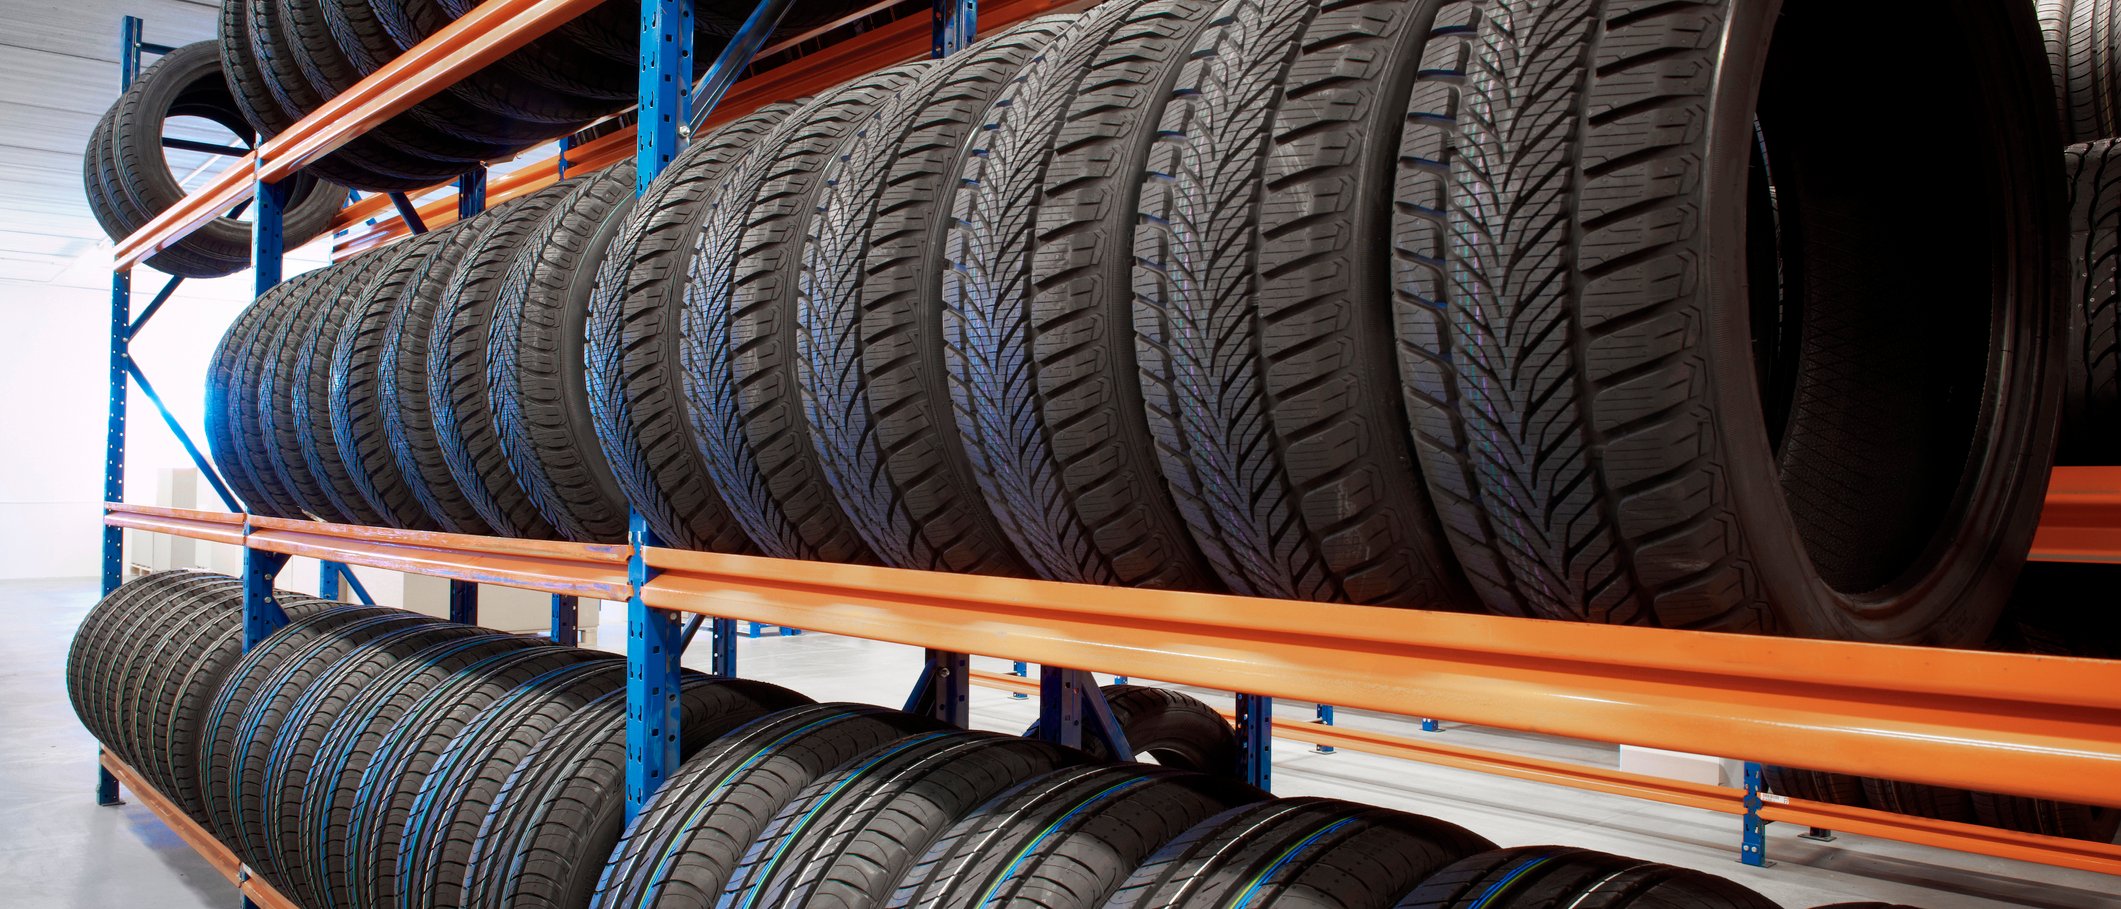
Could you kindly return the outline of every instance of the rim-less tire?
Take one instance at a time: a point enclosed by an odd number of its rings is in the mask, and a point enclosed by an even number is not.
[[[571,180],[540,190],[472,222],[475,233],[450,275],[448,287],[435,309],[426,336],[426,387],[433,433],[456,487],[493,532],[502,536],[552,538],[558,532],[546,522],[509,467],[492,423],[487,362],[492,314],[511,260],[548,211],[579,184]]]
[[[319,518],[357,525],[385,525],[386,519],[362,492],[353,476],[359,465],[342,457],[330,415],[336,350],[349,322],[356,317],[374,279],[384,272],[404,250],[384,249],[342,263],[348,273],[344,281],[326,285],[322,293],[311,297],[308,305],[316,310],[315,318],[300,334],[288,339],[282,356],[292,355],[292,382],[285,385],[289,397],[286,427],[295,431],[303,469],[322,491],[330,511],[313,511]]]
[[[904,739],[812,783],[776,815],[747,850],[723,892],[724,905],[788,907],[875,906],[890,896],[901,877],[948,828],[990,798],[1029,778],[1081,762],[1083,755],[1032,739],[947,729]]]
[[[1205,0],[1128,0],[1091,9],[1026,64],[987,112],[963,163],[948,222],[942,295],[945,363],[961,446],[990,507],[1018,553],[1046,578],[1067,581],[1201,590],[1217,586],[1159,475],[1139,389],[1130,383],[1135,357],[1129,314],[1133,205],[1161,106],[1190,45],[1216,5]]]
[[[600,261],[634,205],[635,170],[624,162],[585,179],[551,209],[520,246],[496,298],[489,320],[485,380],[497,438],[510,469],[547,523],[568,539],[580,542],[624,542],[627,528],[627,504],[601,451],[590,412],[584,352],[587,313]]]
[[[1434,2],[1268,0],[1225,5],[1172,85],[1145,172],[1157,175],[1142,190],[1134,276],[1141,384],[1162,465],[1197,541],[1232,589],[1255,595],[1449,610],[1471,605],[1406,444],[1406,417],[1390,390],[1398,387],[1390,337],[1389,184],[1404,107],[1434,15]]]
[[[480,824],[468,862],[463,905],[472,909],[543,906],[586,906],[625,827],[626,693],[618,690],[564,720],[517,763]],[[735,728],[763,715],[811,703],[799,693],[761,682],[700,675],[687,678],[680,695],[681,761]]]
[[[1862,778],[1844,774],[1769,765],[1762,768],[1765,788],[1775,793],[1794,798],[1860,807],[1866,805]]]
[[[448,532],[485,535],[494,533],[452,476],[435,428],[428,378],[429,333],[441,301],[459,263],[480,228],[474,220],[441,231],[445,236],[419,262],[397,307],[391,314],[379,356],[376,393],[382,400],[383,430],[403,480],[428,516]]]
[[[1189,695],[1169,689],[1127,684],[1102,685],[1101,691],[1114,718],[1135,753],[1116,758],[1130,761],[1144,754],[1166,767],[1236,778],[1241,774],[1242,749],[1234,729],[1213,707]],[[1114,760],[1102,738],[1084,735],[1082,749],[1098,760]],[[1028,737],[1037,737],[1040,726],[1035,722],[1024,734]]]
[[[1161,849],[1139,867],[1105,905],[1111,909],[1206,909],[1237,904],[1270,905],[1279,899],[1349,909],[1384,909],[1440,869],[1466,856],[1494,848],[1492,843],[1462,828],[1437,819],[1328,799],[1299,798],[1273,800],[1235,808],[1202,822]]]
[[[1601,2],[1557,11],[1514,1],[1451,11],[1463,91],[1415,95],[1479,114],[1457,120],[1412,107],[1401,176],[1429,188],[1447,159],[1446,218],[1435,218],[1433,195],[1405,193],[1394,235],[1404,263],[1446,261],[1446,273],[1401,284],[1401,339],[1423,466],[1461,562],[1492,609],[1540,617],[1959,646],[1984,639],[2029,548],[2052,458],[2066,335],[2060,290],[2062,174],[2033,13],[2025,4],[1961,0],[1933,5],[1885,50],[1839,23],[1840,8],[1813,0],[1731,2],[1646,8]],[[1941,119],[1968,124],[1967,141],[1908,157],[1893,151]],[[1905,91],[1908,72],[1922,72],[1922,92]]]
[[[1552,846],[1536,846],[1497,850],[1474,855],[1441,870],[1398,902],[1397,909],[1528,909],[1557,906],[1596,906],[1602,909],[1662,909],[1679,905],[1699,909],[1776,909],[1777,904],[1732,881],[1698,871],[1575,848]]]
[[[385,424],[397,398],[384,393],[382,363],[393,337],[392,327],[404,328],[396,314],[403,309],[425,262],[455,235],[451,232],[435,232],[396,245],[359,296],[349,301],[351,309],[331,350],[328,393],[330,425],[338,457],[358,495],[391,527],[422,530],[442,529],[415,493],[391,447]]]
[[[802,243],[814,214],[824,165],[892,94],[905,90],[931,63],[918,60],[855,79],[823,94],[761,138],[722,172],[719,189],[709,198],[688,276],[680,325],[687,416],[713,482],[754,545],[771,557],[865,563],[877,561],[833,496],[810,439],[799,390],[797,289],[802,277]]]
[[[1055,15],[1022,24],[941,61],[889,103],[828,163],[809,237],[798,314],[799,375],[810,438],[835,497],[872,551],[893,567],[1016,576],[1033,574],[992,513],[960,442],[945,375],[941,297],[951,201],[975,131],[998,93],[1075,17]]]
[[[716,740],[684,763],[645,803],[612,853],[590,905],[599,909],[701,909],[714,906],[749,846],[781,809],[811,782],[844,765],[912,735],[939,732],[939,723],[910,714],[868,705],[829,703],[796,708],[772,714]]]
[[[2117,45],[2116,31],[2121,31],[2121,9],[2111,0],[2036,0],[2040,28],[2045,40],[2059,121],[2066,142],[2088,142],[2121,136],[2121,58],[2121,45]]]
[[[1265,793],[1229,779],[1133,765],[1070,767],[1028,781],[993,799],[947,831],[903,880],[888,905],[894,909],[977,909],[988,906],[1036,905],[1050,909],[1098,909],[1151,854],[1197,824],[1228,809],[1266,799]]]
[[[1969,822],[1973,820],[1972,794],[1968,790],[1864,777],[1862,785],[1867,806],[1876,810],[1919,817],[1951,821]]]
[[[703,454],[690,437],[691,420],[686,414],[678,335],[687,275],[707,203],[728,165],[801,104],[785,102],[767,105],[696,140],[672,160],[642,196],[600,266],[589,315],[587,346],[588,384],[600,445],[628,501],[666,545],[715,552],[752,552],[754,547],[712,484]]]

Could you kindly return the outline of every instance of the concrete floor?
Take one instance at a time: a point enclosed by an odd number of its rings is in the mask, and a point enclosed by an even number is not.
[[[2121,884],[2114,878],[1845,835],[1828,844],[1798,838],[1799,830],[1770,827],[1770,868],[1753,870],[1736,862],[1737,821],[1724,815],[1351,753],[1319,754],[1298,743],[1276,743],[1276,793],[1338,797],[1429,814],[1461,824],[1503,845],[1555,843],[1593,848],[1702,869],[1737,879],[1792,909],[1851,900],[1881,900],[1930,909],[2023,906],[2063,909],[2121,908]],[[69,909],[128,907],[235,909],[235,890],[141,805],[100,808],[94,804],[94,743],[78,724],[63,692],[63,663],[73,630],[96,596],[90,580],[0,582],[0,608],[13,632],[0,637],[0,840],[0,906]],[[787,685],[817,699],[897,704],[916,675],[921,655],[913,648],[817,634],[741,640],[739,661],[745,675]],[[1612,748],[1448,725],[1442,734],[1454,743],[1611,764]],[[1017,732],[1035,718],[1035,703],[975,687],[972,706],[976,727]],[[607,605],[598,634],[608,650],[624,647],[623,613]],[[1343,714],[1341,722],[1412,732],[1411,720]]]

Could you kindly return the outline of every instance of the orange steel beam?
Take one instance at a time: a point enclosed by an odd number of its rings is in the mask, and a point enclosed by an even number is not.
[[[105,503],[105,521],[107,525],[169,534],[241,546],[244,540],[243,515],[225,512],[213,512],[121,503]]]
[[[1277,738],[1531,781],[1636,798],[1733,815],[1745,814],[1744,789],[1667,779],[1600,767],[1442,744],[1437,741],[1276,717],[1271,724]],[[1833,804],[1789,799],[1767,792],[1763,819],[2108,874],[2121,874],[2121,845],[2103,844],[1909,816]],[[969,673],[973,684],[1036,695],[1038,680],[976,668]],[[1231,711],[1219,710],[1226,720],[1234,718]]]
[[[2046,561],[2121,563],[2121,467],[2057,467],[2052,474],[2043,513],[2032,546],[2032,559]]]
[[[625,567],[628,548],[618,545],[511,539],[321,523],[253,516],[247,542],[251,548],[346,563],[562,594],[609,599],[624,599],[630,594]]]
[[[1288,740],[1425,763],[1732,814],[1744,814],[1744,789],[1708,785],[1626,772],[1620,770],[1450,745],[1431,738],[1413,739],[1384,733],[1277,717],[1271,721],[1274,735]],[[974,684],[1032,695],[1039,693],[1038,679],[974,668],[968,676]],[[1234,720],[1234,711],[1218,709],[1226,720]]]
[[[136,800],[144,805],[223,876],[238,886],[243,896],[262,909],[301,909],[295,903],[262,879],[252,874],[225,845],[150,784],[127,764],[106,750],[101,755],[100,762]]]
[[[662,572],[642,593],[656,607],[901,643],[1389,713],[1409,712],[1480,725],[2054,799],[2121,806],[2121,662],[1583,624],[969,576],[652,549],[647,562]]]
[[[147,807],[175,833],[203,857],[215,870],[232,883],[241,883],[244,874],[240,860],[212,834],[152,786],[131,767],[106,749],[101,753],[100,762],[136,800]]]
[[[814,93],[882,67],[923,57],[931,52],[932,26],[929,16],[908,16],[737,82],[705,122],[707,130],[740,117],[766,104]],[[390,212],[387,198],[359,202],[333,221],[333,229],[356,229],[369,218],[378,218],[375,226],[335,242],[334,259],[377,246],[408,234],[402,220]],[[979,13],[982,32],[990,33],[1035,16],[1085,6],[1083,0],[994,0],[982,4]],[[613,155],[583,155],[581,148],[570,154],[570,173],[587,173],[631,158],[636,128],[627,126],[597,140],[612,140],[623,152]],[[439,202],[420,209],[424,223],[432,227],[454,221],[454,202]],[[524,168],[535,174],[525,179],[543,179],[548,186],[555,169],[550,161]],[[489,205],[494,204],[498,185],[489,186]]]
[[[274,183],[492,62],[597,6],[602,0],[488,0],[334,98],[221,173],[203,189],[184,198],[116,245],[113,268],[123,271],[174,242],[252,195],[254,178]]]
[[[1768,793],[1760,813],[1762,819],[1901,841],[1960,851],[2111,874],[2121,874],[2121,845],[2040,835],[1962,823],[1900,815],[1864,808],[1780,797]]]

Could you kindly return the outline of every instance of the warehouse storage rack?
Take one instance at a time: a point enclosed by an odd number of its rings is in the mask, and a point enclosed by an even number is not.
[[[174,291],[174,281],[133,317],[129,272],[147,256],[248,199],[254,207],[256,286],[261,293],[281,279],[280,182],[303,165],[598,4],[598,0],[489,0],[231,166],[115,248],[102,588],[118,586],[124,528],[243,546],[246,648],[286,621],[272,594],[276,574],[295,555],[322,560],[327,597],[352,564],[448,578],[452,619],[475,622],[477,584],[501,584],[554,595],[554,637],[573,643],[577,597],[627,602],[629,812],[676,767],[678,657],[705,621],[714,672],[735,675],[738,620],[924,647],[926,663],[906,707],[964,725],[973,682],[1040,698],[1040,734],[1069,745],[1099,735],[1118,754],[1132,754],[1099,693],[1092,671],[1233,692],[1248,781],[1269,787],[1273,736],[1735,815],[1742,862],[1766,864],[1766,824],[1780,822],[2121,875],[2121,847],[1782,797],[1762,791],[1762,765],[1770,764],[2121,807],[2121,662],[1602,625],[1085,585],[696,552],[661,547],[635,513],[626,544],[580,544],[365,527],[247,515],[132,362],[127,345]],[[482,171],[459,180],[457,198],[419,206],[403,196],[362,198],[340,213],[335,253],[348,254],[473,213],[577,171],[624,160],[630,142],[644,188],[690,135],[767,103],[817,90],[882,65],[968,46],[980,17],[992,29],[1064,7],[1058,0],[939,0],[930,21],[900,19],[739,80],[793,0],[762,0],[695,89],[689,83],[691,0],[644,0],[638,119],[488,184]],[[1427,718],[1573,738],[1744,758],[1745,786],[1710,785],[1334,726],[1271,715],[1274,698]],[[128,376],[156,407],[230,510],[215,513],[123,502]],[[2121,467],[2056,469],[2033,558],[2054,561],[2121,562]],[[242,887],[247,905],[290,906],[114,757],[99,762],[99,799],[114,804],[121,781]],[[1016,675],[971,671],[969,653],[1017,661]],[[781,50],[895,3],[884,2],[765,50]],[[124,32],[128,80],[143,45],[137,19]]]

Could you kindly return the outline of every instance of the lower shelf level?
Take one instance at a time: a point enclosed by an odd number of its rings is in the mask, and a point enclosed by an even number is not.
[[[134,800],[144,805],[227,879],[238,886],[248,905],[266,909],[302,909],[262,879],[253,875],[229,849],[166,796],[160,793],[127,764],[106,750],[100,753],[100,764]]]

